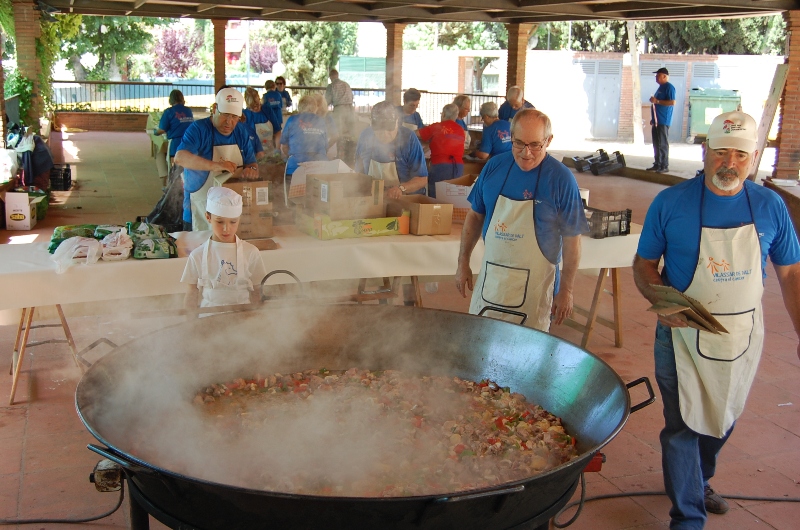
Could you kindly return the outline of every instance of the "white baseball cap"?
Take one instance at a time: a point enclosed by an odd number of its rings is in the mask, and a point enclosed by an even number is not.
[[[237,90],[233,88],[224,88],[217,93],[215,101],[218,109],[220,113],[231,114],[238,116],[242,116],[243,103],[244,99],[241,93]]]
[[[750,153],[756,152],[758,138],[757,125],[753,117],[743,112],[734,111],[721,114],[714,118],[707,134],[707,146],[712,149],[735,149]]]
[[[206,211],[210,214],[232,219],[240,217],[242,213],[242,196],[230,188],[215,186],[208,189]]]

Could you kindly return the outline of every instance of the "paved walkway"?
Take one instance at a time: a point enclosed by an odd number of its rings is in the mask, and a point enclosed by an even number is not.
[[[115,504],[116,495],[97,493],[86,478],[99,458],[85,447],[95,441],[78,420],[74,406],[74,390],[80,375],[64,344],[35,347],[25,364],[14,407],[0,406],[0,518],[66,518],[101,513]],[[795,354],[797,339],[782,303],[779,288],[771,270],[764,299],[766,330],[765,354],[745,411],[722,454],[714,487],[723,494],[800,498],[800,361]],[[147,213],[160,196],[160,187],[145,135],[137,133],[79,133],[69,136],[64,145],[79,185],[75,191],[59,195],[59,202],[33,234],[46,239],[55,225],[83,222],[123,222]],[[658,434],[663,422],[659,402],[631,415],[623,431],[604,449],[608,459],[601,472],[587,474],[587,495],[663,489]],[[646,311],[649,304],[636,292],[630,268],[622,271],[623,347],[614,348],[612,331],[599,326],[587,348],[611,365],[626,382],[647,375],[655,385],[652,360],[654,315]],[[117,303],[65,307],[79,350],[101,337],[120,344],[175,323],[175,319],[130,319],[130,307]],[[572,530],[666,529],[669,505],[666,497],[637,497],[589,502]],[[578,184],[591,190],[590,204],[609,211],[632,207],[634,221],[642,223],[647,206],[662,186],[618,177],[578,174]],[[796,529],[800,520],[800,504],[744,501],[731,501],[731,511],[723,516],[710,516],[707,528],[714,530]],[[465,312],[469,304],[456,293],[451,281],[442,280],[437,294],[422,292],[424,306]],[[127,528],[127,500],[120,511],[98,523],[67,525],[38,524],[35,528]],[[596,279],[580,274],[576,286],[576,302],[587,306]],[[11,352],[16,320],[0,325],[0,352]],[[59,328],[33,329],[32,340],[59,338]],[[572,342],[579,342],[579,333],[562,325],[552,333]],[[7,243],[10,236],[21,242],[31,234],[2,231],[0,242]],[[0,400],[10,392],[10,376],[0,377]],[[102,345],[86,356],[95,360],[110,349]],[[591,146],[584,152],[558,149],[557,155],[589,153],[597,147]],[[610,296],[601,306],[601,314],[611,314]],[[700,163],[688,158],[684,163],[693,173]],[[52,323],[53,313],[44,311],[41,318]],[[644,395],[637,390],[631,398],[637,403]],[[164,528],[153,522],[151,528]]]

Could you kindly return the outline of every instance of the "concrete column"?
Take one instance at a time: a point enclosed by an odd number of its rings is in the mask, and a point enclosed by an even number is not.
[[[528,23],[513,23],[506,25],[508,32],[507,88],[513,86],[520,86],[524,90],[526,66],[526,60],[527,44],[530,33],[534,30],[537,25]]]
[[[214,78],[215,92],[219,90],[226,83],[225,34],[228,21],[227,19],[212,19],[214,31]]]
[[[637,145],[644,145],[644,135],[642,125],[641,84],[639,72],[639,59],[638,44],[635,32],[635,21],[628,21],[627,24],[630,61],[631,89],[630,99],[624,102],[625,106],[631,105],[632,115],[631,114],[633,143]]]
[[[1,29],[0,31],[0,147],[6,148],[6,140],[8,133],[5,118],[6,114],[5,107],[5,101],[4,84],[5,80],[4,75],[4,71],[2,65],[2,56],[5,50],[5,35]]]
[[[800,10],[792,10],[784,13],[787,37],[786,42],[786,57],[785,62],[788,66],[787,79],[780,102],[776,159],[773,175],[774,178],[789,179],[798,179],[798,171],[800,167]]]
[[[402,77],[403,32],[406,24],[396,23],[384,23],[387,32],[386,57],[386,99],[396,105],[401,105]]]
[[[43,112],[39,77],[41,72],[41,63],[36,54],[36,39],[40,37],[40,12],[34,9],[34,2],[30,0],[12,0],[12,4],[15,29],[15,39],[17,55],[17,66],[20,74],[31,81],[33,85],[31,108],[27,117],[21,117],[26,124],[38,130],[39,125],[38,121]]]

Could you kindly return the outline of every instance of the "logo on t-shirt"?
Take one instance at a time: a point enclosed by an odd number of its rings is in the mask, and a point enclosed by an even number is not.
[[[503,142],[507,142],[511,141],[511,136],[510,131],[501,130],[497,130],[497,134],[499,139]]]
[[[312,122],[305,121],[302,119],[298,118],[298,125],[304,134],[318,134],[320,135],[324,133],[324,131],[315,126]]]

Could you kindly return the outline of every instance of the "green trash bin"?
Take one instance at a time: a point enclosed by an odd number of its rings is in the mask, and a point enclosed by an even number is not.
[[[689,98],[689,121],[687,143],[694,143],[699,139],[704,139],[713,120],[718,114],[738,110],[741,104],[741,97],[737,90],[732,90],[708,88],[695,88],[690,91]]]

